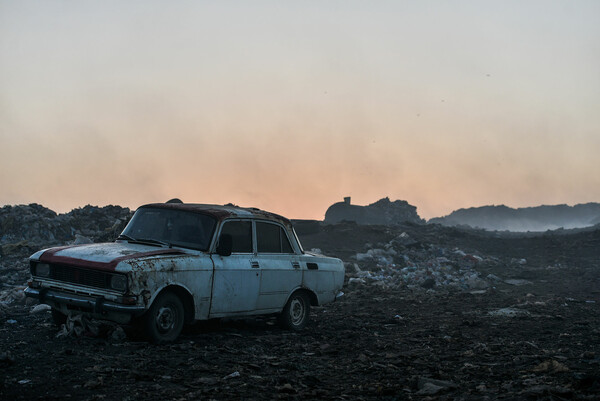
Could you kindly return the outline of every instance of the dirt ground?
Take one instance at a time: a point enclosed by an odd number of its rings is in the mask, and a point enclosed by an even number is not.
[[[570,234],[526,237],[497,237],[481,232],[414,225],[392,228],[340,225],[299,230],[305,249],[320,247],[323,252],[349,261],[370,244],[384,243],[406,231],[416,242],[410,246],[427,248],[432,244],[498,257],[498,263],[480,266],[481,275],[491,274],[528,281],[524,286],[499,282],[481,291],[395,287],[355,282],[344,287],[344,295],[334,304],[313,308],[308,329],[298,333],[283,331],[272,317],[199,323],[186,329],[176,344],[158,346],[111,335],[111,326],[96,336],[55,338],[58,331],[48,312],[30,313],[31,307],[13,306],[0,323],[0,400],[42,399],[107,400],[223,399],[287,399],[386,400],[403,399],[478,400],[483,399],[600,400],[600,231]],[[527,259],[526,265],[509,262],[521,258]]]

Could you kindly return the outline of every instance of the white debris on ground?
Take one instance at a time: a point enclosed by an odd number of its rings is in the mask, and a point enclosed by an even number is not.
[[[493,310],[488,312],[488,315],[493,316],[512,317],[525,316],[530,314],[529,312],[524,310],[512,308],[500,308],[502,309]]]
[[[414,240],[405,232],[379,249],[367,244],[370,249],[363,253],[357,253],[354,258],[356,263],[347,263],[348,285],[376,285],[388,288],[398,288],[402,287],[432,289],[441,287],[469,291],[483,291],[504,280],[497,276],[490,274],[484,277],[477,270],[478,266],[489,264],[497,265],[500,261],[496,258],[477,254],[467,253],[459,249],[448,249],[420,243]],[[512,280],[511,285],[523,285],[531,283],[524,280]]]
[[[56,333],[56,338],[61,338],[70,336],[79,337],[85,334],[92,336],[98,336],[99,330],[97,322],[81,314],[70,313],[67,317],[67,319],[65,323],[61,325],[61,328],[57,334]]]
[[[51,310],[51,309],[50,305],[44,304],[37,304],[31,308],[30,313],[34,313],[32,314],[46,312]]]

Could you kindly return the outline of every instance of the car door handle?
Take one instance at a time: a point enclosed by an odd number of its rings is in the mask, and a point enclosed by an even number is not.
[[[316,263],[307,263],[307,268],[310,270],[318,270],[318,264]]]
[[[294,269],[298,269],[300,268],[300,264],[297,262],[292,262],[292,265]]]
[[[251,267],[254,268],[258,268],[260,267],[258,262],[256,261],[252,261],[251,263]]]

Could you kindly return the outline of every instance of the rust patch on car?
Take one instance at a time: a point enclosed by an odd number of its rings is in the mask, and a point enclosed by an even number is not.
[[[114,271],[119,262],[130,259],[135,259],[159,255],[174,254],[185,254],[185,252],[177,249],[162,249],[145,252],[136,252],[118,257],[108,262],[93,261],[65,256],[55,255],[60,251],[69,247],[60,247],[56,248],[52,248],[43,253],[40,257],[40,262],[68,265],[110,271]]]

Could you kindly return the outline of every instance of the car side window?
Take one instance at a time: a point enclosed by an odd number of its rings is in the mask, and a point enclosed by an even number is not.
[[[260,253],[294,253],[288,239],[282,227],[277,225],[263,222],[256,222],[257,246],[257,251]]]
[[[224,223],[221,234],[229,234],[232,238],[232,253],[253,253],[252,234],[252,221],[229,221]]]

